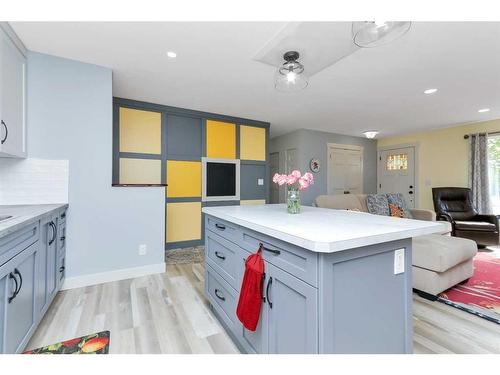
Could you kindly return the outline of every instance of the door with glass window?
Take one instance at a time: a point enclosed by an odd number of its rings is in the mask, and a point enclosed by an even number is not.
[[[415,147],[405,147],[396,149],[382,150],[378,150],[378,193],[402,193],[407,203],[409,208],[415,208],[416,204],[416,192],[415,169]]]

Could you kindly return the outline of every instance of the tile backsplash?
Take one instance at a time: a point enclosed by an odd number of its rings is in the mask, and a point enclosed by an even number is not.
[[[69,164],[68,160],[21,159],[16,159],[0,158],[0,205],[35,204],[68,203]]]

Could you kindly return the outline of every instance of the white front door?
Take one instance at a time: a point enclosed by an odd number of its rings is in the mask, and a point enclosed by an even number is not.
[[[363,192],[363,148],[359,146],[343,145],[328,145],[328,180],[327,185],[328,194],[359,194]]]
[[[416,203],[415,159],[415,147],[405,147],[396,149],[382,150],[378,150],[378,167],[377,171],[378,187],[378,193],[402,193],[405,198],[407,203],[410,208],[415,208]]]

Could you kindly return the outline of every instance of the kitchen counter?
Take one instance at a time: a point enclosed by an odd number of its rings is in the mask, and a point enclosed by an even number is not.
[[[272,204],[270,205],[206,207],[202,209],[204,213],[245,227],[315,252],[328,253],[385,242],[429,234],[449,231],[449,224],[445,222],[435,222],[414,220],[375,215],[361,212],[342,210],[336,210],[303,206],[300,214],[287,214],[285,204]]]
[[[39,220],[44,216],[51,213],[56,210],[68,207],[68,204],[42,204],[40,205],[22,205],[0,206],[0,216],[5,215],[12,215],[12,218],[0,221],[0,238],[6,236],[31,223]]]
[[[413,332],[412,323],[412,237],[449,231],[447,224],[388,217],[350,211],[303,207],[300,214],[288,214],[284,205],[204,207],[205,221],[205,292],[214,312],[242,352],[268,354],[295,353],[412,353]],[[262,303],[259,322],[255,332],[246,329],[238,319],[236,313],[247,257],[261,248],[266,272],[262,278]]]

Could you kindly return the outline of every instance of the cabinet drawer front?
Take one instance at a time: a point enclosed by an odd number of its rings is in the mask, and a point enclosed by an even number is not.
[[[0,266],[16,255],[21,251],[25,249],[35,242],[39,239],[39,226],[38,222],[29,225],[9,235],[0,239]]]
[[[239,291],[240,285],[238,285],[240,270],[243,266],[243,258],[240,256],[242,251],[237,245],[212,232],[207,229],[205,240],[205,252],[206,260],[230,285],[230,286]]]
[[[238,329],[241,325],[236,315],[236,310],[238,299],[238,293],[226,282],[207,264],[205,264],[205,276],[206,280],[205,285],[206,290],[205,291],[208,298],[212,305],[226,325],[234,332],[238,334]]]
[[[234,224],[229,223],[223,220],[207,215],[205,221],[205,228],[209,230],[232,242],[237,243],[241,240],[241,232],[238,226]]]
[[[315,287],[318,285],[318,254],[283,242],[262,234],[251,231],[244,231],[242,234],[242,240],[241,244],[244,249],[253,253],[258,249],[261,243],[263,246],[263,256],[266,261],[288,272]]]

